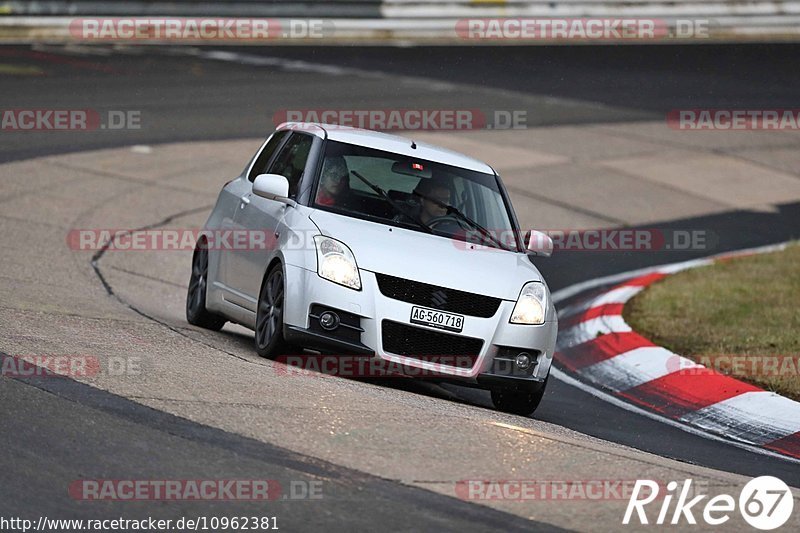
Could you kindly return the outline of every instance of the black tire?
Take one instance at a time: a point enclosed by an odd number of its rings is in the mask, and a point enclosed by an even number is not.
[[[284,289],[285,288],[283,271],[281,265],[277,265],[270,270],[265,279],[260,290],[257,310],[255,334],[255,348],[260,357],[273,358],[279,355],[288,347],[285,341],[283,333]]]
[[[534,413],[538,407],[543,397],[549,376],[534,392],[510,392],[502,390],[491,390],[491,396],[494,407],[500,411],[523,416],[528,416]]]
[[[192,268],[186,302],[186,317],[188,322],[193,325],[216,331],[220,330],[226,323],[225,319],[208,311],[206,307],[206,298],[208,274],[208,250],[199,242],[193,253]]]

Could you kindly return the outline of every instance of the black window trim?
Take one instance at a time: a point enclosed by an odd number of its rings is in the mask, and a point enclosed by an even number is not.
[[[283,129],[285,130],[278,130],[272,133],[264,142],[251,163],[247,174],[247,178],[250,183],[253,183],[257,175],[253,174],[256,164],[269,143],[274,136],[281,134],[288,133],[279,144],[267,162],[264,168],[270,169],[275,159],[291,136],[291,130]]]
[[[296,185],[296,190],[293,198],[296,202],[304,190],[304,184],[307,180],[308,170],[310,170],[310,164],[314,155],[315,144],[319,138],[316,134],[288,129],[280,131],[288,131],[289,133],[270,159],[267,169],[267,173],[272,173],[272,168],[281,152],[292,137],[296,135],[310,137],[312,142],[302,174]]]

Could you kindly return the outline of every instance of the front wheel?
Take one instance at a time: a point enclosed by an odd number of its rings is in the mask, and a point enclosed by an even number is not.
[[[218,331],[224,326],[227,320],[206,310],[206,298],[208,278],[208,249],[199,243],[194,252],[192,262],[192,268],[186,300],[186,318],[189,323],[203,328]]]
[[[513,414],[528,416],[532,414],[538,407],[543,397],[549,376],[534,392],[510,392],[498,389],[491,391],[492,402],[496,409]]]
[[[282,267],[278,265],[270,270],[260,290],[257,310],[255,336],[255,344],[257,353],[262,357],[273,358],[286,348],[286,344],[283,335],[284,285],[284,279]]]

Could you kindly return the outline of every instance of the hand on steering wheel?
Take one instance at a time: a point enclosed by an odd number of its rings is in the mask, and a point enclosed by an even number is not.
[[[468,224],[467,224],[456,217],[448,215],[444,215],[446,216],[437,217],[430,219],[426,224],[432,229],[436,229],[437,226],[447,223],[453,223],[457,225],[462,229],[470,229]]]

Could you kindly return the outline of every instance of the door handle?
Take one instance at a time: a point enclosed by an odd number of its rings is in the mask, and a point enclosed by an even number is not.
[[[251,202],[250,198],[246,196],[244,196],[240,198],[241,203],[240,206],[241,210],[242,209]]]

